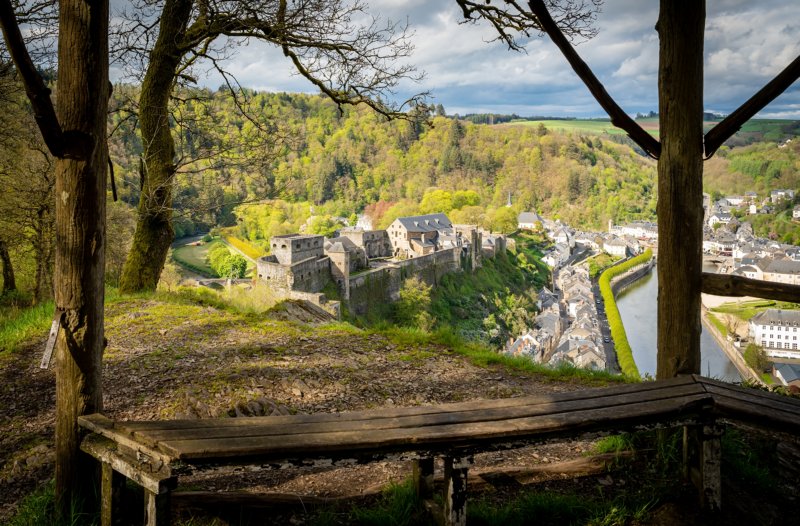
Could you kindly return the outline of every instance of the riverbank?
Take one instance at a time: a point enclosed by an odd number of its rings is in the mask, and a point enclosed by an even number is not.
[[[618,293],[616,301],[624,323],[637,367],[643,376],[655,376],[657,368],[657,325],[658,265],[655,265],[648,274]],[[705,376],[728,382],[740,382],[742,378],[738,371],[707,328],[703,325],[701,335],[701,373]]]
[[[648,249],[642,254],[612,267],[603,272],[598,282],[599,287],[606,310],[606,314],[618,361],[623,374],[629,377],[637,379],[641,378],[627,335],[616,301],[617,293],[626,283],[630,284],[648,273],[652,267],[653,258],[652,251]]]
[[[724,353],[737,370],[744,380],[750,381],[762,386],[766,385],[755,371],[747,365],[742,355],[708,318],[709,313],[704,302],[701,308],[701,321],[704,327],[713,337],[716,341],[719,347]]]

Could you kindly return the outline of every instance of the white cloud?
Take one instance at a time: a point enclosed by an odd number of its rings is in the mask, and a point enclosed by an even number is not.
[[[488,24],[462,24],[460,10],[453,0],[370,0],[368,7],[371,12],[393,20],[409,20],[416,48],[411,61],[428,75],[421,85],[401,84],[398,99],[428,89],[450,112],[493,111],[532,114],[603,116],[602,111],[552,43],[546,37],[530,39],[526,53],[511,52],[501,43],[487,43],[495,36]],[[705,105],[728,113],[749,97],[800,54],[800,13],[794,0],[763,0],[756,5],[745,0],[708,0],[705,52]],[[657,109],[658,36],[654,28],[658,15],[658,3],[638,0],[608,0],[597,18],[598,37],[577,46],[577,50],[624,109],[630,113]],[[239,50],[227,66],[243,85],[259,89],[314,92],[315,87],[293,73],[293,68],[277,49],[254,41]],[[798,109],[789,107],[800,95],[800,86],[795,86],[763,111],[763,115],[796,115]],[[221,84],[221,77],[212,73],[201,82],[214,89]]]

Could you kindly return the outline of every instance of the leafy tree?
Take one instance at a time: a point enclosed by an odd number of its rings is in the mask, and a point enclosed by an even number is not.
[[[246,94],[234,88],[235,80],[221,68],[221,61],[236,41],[255,38],[279,47],[292,62],[297,71],[337,104],[364,104],[389,117],[400,115],[397,108],[384,103],[380,96],[402,80],[414,76],[413,68],[401,62],[411,51],[404,28],[395,24],[379,25],[376,18],[365,26],[357,23],[364,19],[364,6],[360,2],[299,0],[293,2],[226,0],[208,2],[195,0],[165,0],[154,13],[152,9],[138,12],[118,31],[129,51],[141,50],[140,42],[154,42],[146,57],[137,57],[147,64],[138,105],[146,110],[139,113],[144,150],[139,218],[131,252],[124,268],[120,286],[124,293],[155,288],[173,238],[172,213],[176,171],[175,158],[175,141],[170,124],[171,115],[169,103],[176,81],[191,79],[191,69],[204,59],[219,71],[236,98]],[[274,135],[274,131],[251,117],[249,122],[264,128],[263,132]]]
[[[429,311],[431,303],[431,286],[427,284],[416,276],[414,276],[404,281],[399,293],[400,299],[395,304],[395,312],[398,323],[410,326],[415,326],[424,330],[429,329],[432,324]]]
[[[419,211],[421,214],[444,213],[450,212],[453,208],[453,197],[450,192],[438,189],[436,189],[425,193],[419,206]]]
[[[336,231],[344,227],[342,223],[333,219],[330,215],[325,215],[323,216],[313,216],[309,221],[307,229],[307,233],[312,234],[322,235],[326,237],[332,237]]]
[[[490,227],[492,231],[503,233],[511,233],[517,229],[517,213],[512,207],[500,207],[492,212],[490,222]]]
[[[10,0],[1,0],[0,5],[0,23],[7,48],[21,77],[45,144],[55,160],[56,226],[55,305],[64,312],[61,324],[63,336],[57,339],[55,454],[55,492],[57,517],[66,518],[71,504],[90,508],[96,465],[79,451],[78,416],[102,411],[101,362],[105,345],[104,330],[105,211],[108,149],[106,139],[109,89],[108,66],[108,0],[96,0],[88,4],[81,0],[60,0],[58,4],[59,17],[58,48],[58,95],[54,106],[47,88],[27,49]]]
[[[247,270],[247,260],[239,254],[233,254],[226,246],[221,243],[216,243],[208,252],[207,258],[210,266],[219,277],[231,279],[244,278]]]
[[[743,354],[746,363],[753,369],[758,372],[763,372],[769,365],[769,361],[765,351],[762,347],[751,342],[747,346]]]

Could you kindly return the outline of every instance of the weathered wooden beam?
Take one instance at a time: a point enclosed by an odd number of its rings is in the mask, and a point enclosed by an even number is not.
[[[124,486],[125,480],[124,476],[114,470],[110,463],[103,462],[102,467],[101,490],[101,526],[113,526],[120,523],[121,518],[117,514],[120,508],[121,493]]]
[[[659,119],[662,150],[658,163],[658,200],[657,207],[659,242],[658,258],[657,379],[664,379],[683,374],[700,373],[701,289],[703,219],[702,195],[703,121],[703,53],[705,18],[705,0],[661,0],[659,18],[656,26],[659,36]]]
[[[552,18],[543,0],[530,0],[529,5],[531,10],[538,19],[543,29],[563,54],[577,75],[583,82],[597,101],[610,117],[613,125],[626,131],[632,140],[644,149],[648,154],[657,159],[660,155],[662,144],[647,132],[626,113],[621,108],[608,93],[589,67],[580,57]]]
[[[800,285],[793,285],[752,279],[741,276],[709,273],[702,272],[702,292],[707,294],[736,297],[749,296],[791,302],[800,302]]]
[[[685,477],[697,488],[701,508],[707,513],[716,514],[721,510],[721,437],[724,432],[724,427],[714,423],[702,425],[684,427],[683,453]]]
[[[737,131],[740,127],[779,95],[792,85],[800,76],[800,56],[798,56],[779,74],[748,100],[709,131],[705,136],[705,154],[707,158],[712,156],[721,145]]]
[[[434,459],[432,458],[425,458],[413,461],[413,478],[417,495],[420,500],[432,498],[434,486]]]
[[[158,494],[145,490],[145,526],[168,526],[171,524],[170,491],[164,493]]]
[[[156,493],[166,492],[175,488],[177,480],[166,466],[162,466],[155,470],[153,465],[140,463],[136,459],[120,453],[117,445],[112,440],[96,435],[89,435],[81,442],[81,450],[99,460],[104,464],[108,464],[114,470],[140,485],[147,490]]]
[[[444,457],[444,491],[443,495],[444,509],[444,524],[447,526],[466,526],[467,471],[471,463],[470,459],[449,457]]]

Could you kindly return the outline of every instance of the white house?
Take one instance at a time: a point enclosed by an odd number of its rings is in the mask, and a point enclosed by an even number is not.
[[[775,309],[768,309],[751,318],[749,326],[751,337],[756,344],[763,347],[768,357],[775,358],[800,358],[800,353],[798,336],[800,336],[800,311]]]
[[[542,217],[535,212],[523,212],[518,215],[518,228],[525,230],[538,230],[543,228],[544,222]]]
[[[791,189],[777,189],[770,192],[770,198],[773,204],[779,203],[784,200],[788,200],[793,199],[795,195],[795,191]]]
[[[609,254],[616,256],[623,257],[627,257],[628,247],[626,243],[618,239],[611,239],[605,241],[603,245],[603,250]]]
[[[709,217],[708,222],[709,226],[713,228],[717,223],[725,224],[729,223],[733,217],[730,213],[726,212],[717,212]]]
[[[791,259],[774,259],[763,269],[763,279],[767,281],[796,285],[800,285],[800,261],[796,261]]]

